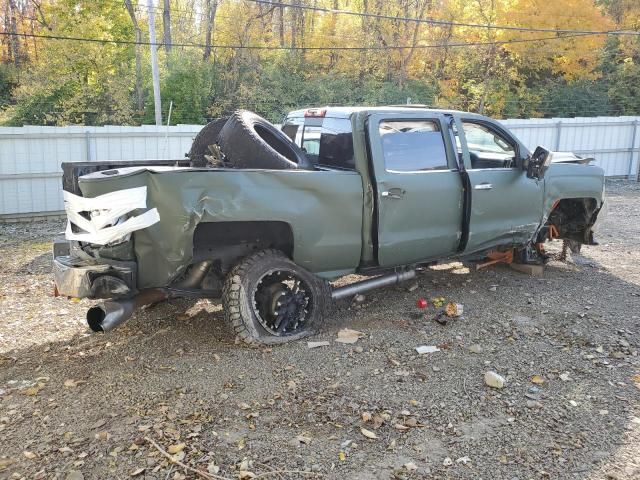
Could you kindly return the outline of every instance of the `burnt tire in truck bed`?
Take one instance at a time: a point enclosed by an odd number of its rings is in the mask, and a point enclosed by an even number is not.
[[[193,141],[188,156],[191,162],[191,167],[199,168],[207,166],[207,160],[204,155],[210,155],[209,146],[217,143],[219,133],[227,122],[229,117],[221,117],[210,122],[205,125],[196,136]]]
[[[224,284],[222,298],[225,318],[239,339],[250,345],[268,345],[284,343],[300,339],[313,334],[322,320],[331,301],[330,291],[326,282],[296,264],[278,250],[269,249],[257,252],[241,260],[228,274]]]
[[[233,113],[222,129],[218,137],[218,144],[227,161],[237,168],[290,169],[313,169],[313,165],[306,156],[304,152],[281,131],[265,119],[249,111],[240,110]]]

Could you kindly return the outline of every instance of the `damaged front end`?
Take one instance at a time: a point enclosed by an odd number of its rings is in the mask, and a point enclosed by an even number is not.
[[[546,240],[561,239],[571,241],[577,244],[598,245],[594,238],[594,226],[604,207],[604,201],[599,208],[597,201],[592,198],[581,198],[579,199],[565,199],[558,201],[552,210],[545,225],[540,230],[538,234],[538,241],[543,242]]]

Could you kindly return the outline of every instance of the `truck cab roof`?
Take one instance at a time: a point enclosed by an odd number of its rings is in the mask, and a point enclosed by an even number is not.
[[[335,106],[313,107],[291,111],[286,117],[314,117],[337,118],[350,118],[352,114],[360,112],[379,113],[423,113],[446,114],[462,114],[476,116],[481,116],[477,114],[448,109],[435,109],[425,105],[414,104],[410,105],[369,106]]]

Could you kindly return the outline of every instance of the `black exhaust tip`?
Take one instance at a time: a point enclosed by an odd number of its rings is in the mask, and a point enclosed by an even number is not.
[[[93,332],[108,332],[120,325],[130,318],[135,310],[143,306],[160,302],[168,298],[168,290],[162,289],[150,289],[141,292],[135,297],[126,299],[114,300],[108,300],[101,304],[91,307],[86,314],[86,318],[88,325]]]
[[[90,308],[87,312],[86,317],[87,322],[92,331],[97,332],[104,332],[102,324],[106,316],[105,310],[100,306],[95,306]]]

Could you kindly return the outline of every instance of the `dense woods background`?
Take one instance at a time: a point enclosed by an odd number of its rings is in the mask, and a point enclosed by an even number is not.
[[[147,2],[143,0],[0,0],[0,122],[6,125],[127,124],[154,123],[149,43],[158,43],[163,114],[166,123],[169,103],[173,102],[171,123],[199,123],[239,107],[251,109],[275,121],[292,108],[326,104],[389,104],[410,102],[475,111],[499,117],[626,115],[640,113],[640,0],[281,0],[156,0],[150,12],[155,17],[157,38],[149,39]],[[626,34],[586,35],[574,31],[622,31]]]

